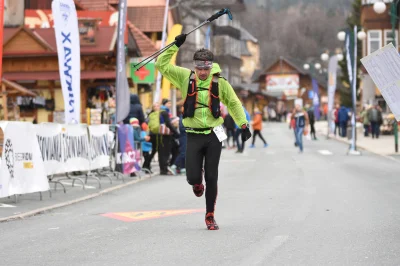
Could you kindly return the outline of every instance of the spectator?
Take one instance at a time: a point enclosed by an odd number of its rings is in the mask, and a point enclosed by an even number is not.
[[[131,118],[136,118],[140,121],[139,122],[140,127],[144,121],[145,122],[144,114],[143,111],[142,106],[139,99],[138,95],[134,94],[131,94],[130,97],[130,110],[128,116],[123,121],[124,124],[128,124]]]
[[[340,128],[341,137],[345,138],[347,135],[347,126],[349,119],[348,110],[346,107],[342,106],[339,110],[338,112],[338,116]]]
[[[379,109],[378,105],[374,105],[368,112],[368,118],[371,124],[371,130],[373,140],[376,137],[378,140],[380,133],[380,125],[381,125],[383,120],[382,116],[382,112]]]

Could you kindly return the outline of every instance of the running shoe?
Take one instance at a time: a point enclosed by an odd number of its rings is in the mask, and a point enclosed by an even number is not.
[[[219,230],[219,227],[214,218],[214,213],[210,212],[206,214],[205,218],[205,222],[208,230]]]
[[[203,195],[204,191],[204,185],[202,184],[198,184],[200,185],[193,185],[193,190],[194,194],[198,197],[201,197]]]

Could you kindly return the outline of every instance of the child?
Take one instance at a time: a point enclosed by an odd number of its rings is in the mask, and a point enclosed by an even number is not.
[[[144,162],[142,168],[145,171],[152,173],[150,164],[151,162],[151,156],[150,156],[152,149],[152,144],[150,141],[150,137],[148,134],[148,126],[145,122],[143,123],[142,124],[142,129],[140,137],[141,137],[141,145],[142,153],[144,158]]]
[[[179,130],[180,134],[179,139],[179,153],[171,167],[169,167],[169,170],[175,175],[177,174],[177,170],[179,170],[179,173],[185,175],[186,173],[185,165],[186,149],[186,143],[187,137],[186,133],[185,128],[182,122],[182,115],[180,115],[179,124]]]

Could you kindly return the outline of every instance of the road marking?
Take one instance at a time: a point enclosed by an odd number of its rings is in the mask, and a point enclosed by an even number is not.
[[[319,150],[318,152],[323,155],[332,155],[333,153],[327,150]]]
[[[97,188],[92,186],[86,185],[85,184],[85,188],[91,189],[95,189]],[[66,182],[60,182],[65,185],[68,185],[72,186],[72,183]],[[75,182],[74,186],[77,186],[82,187],[84,186]]]
[[[122,221],[127,222],[134,222],[153,219],[162,218],[171,216],[175,216],[189,214],[197,213],[201,212],[205,212],[205,209],[186,209],[182,210],[174,210],[154,211],[132,212],[110,213],[101,214],[101,216],[111,218]]]
[[[5,204],[0,203],[0,208],[12,208],[17,206]]]

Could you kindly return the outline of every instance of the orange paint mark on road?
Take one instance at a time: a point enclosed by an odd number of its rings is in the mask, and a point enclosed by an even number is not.
[[[154,211],[132,212],[109,213],[102,214],[101,216],[111,218],[122,221],[127,222],[134,222],[146,220],[162,218],[172,216],[174,216],[190,214],[202,212],[205,212],[205,209],[185,209],[183,210],[172,210]]]

